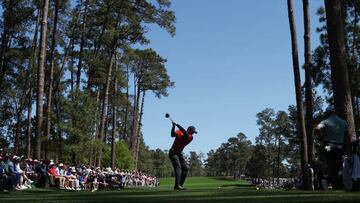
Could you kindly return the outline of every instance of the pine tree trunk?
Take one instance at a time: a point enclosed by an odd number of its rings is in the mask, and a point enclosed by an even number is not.
[[[107,28],[108,21],[108,17],[106,16],[102,24],[102,28],[99,36],[97,37],[95,37],[95,39],[93,43],[94,45],[94,49],[92,59],[94,61],[96,61],[100,50],[103,37],[104,34]],[[89,75],[88,78],[88,80],[87,89],[90,90],[94,83],[92,76],[93,75]],[[90,69],[97,68],[92,66],[88,68]],[[107,11],[105,12],[109,12],[109,7],[107,7]]]
[[[56,38],[57,30],[58,15],[59,7],[59,0],[55,0],[55,13],[53,29],[52,34],[52,42],[50,56],[51,63],[50,68],[49,82],[47,105],[47,118],[46,133],[45,135],[47,144],[45,146],[45,158],[47,159],[48,152],[48,148],[50,143],[50,139],[51,135],[50,136],[51,124],[51,117],[52,111],[51,113],[52,105],[53,83],[54,78],[55,58]]]
[[[280,134],[278,137],[278,143],[277,158],[277,185],[280,185],[280,165],[281,159],[280,161],[281,153],[281,149],[280,138]]]
[[[60,99],[62,96],[62,94],[60,90],[59,89],[59,85],[60,81],[58,81],[57,85],[54,87],[57,87],[55,91],[54,105],[56,106],[56,114],[57,118],[59,121],[61,120]],[[57,130],[57,142],[56,153],[61,160],[63,157],[63,144],[62,131],[59,127]],[[61,75],[58,77],[61,78]]]
[[[305,51],[304,49],[305,67],[305,86],[306,120],[306,130],[308,150],[308,157],[309,163],[313,164],[314,159],[315,157],[314,153],[313,128],[313,106],[312,83],[312,75],[311,54],[311,50],[310,31],[311,33],[310,26],[309,4],[309,0],[303,0],[303,5],[304,27],[304,43]]]
[[[290,29],[291,33],[292,51],[294,78],[296,98],[297,109],[298,127],[299,136],[302,140],[301,149],[301,164],[302,172],[303,182],[303,188],[309,189],[307,184],[308,180],[307,171],[308,159],[307,140],[305,124],[304,117],[304,112],[301,94],[301,86],[298,56],[298,50],[296,36],[296,31],[294,18],[293,11],[292,0],[287,0],[288,8],[288,13]]]
[[[70,52],[73,50],[74,46],[74,38],[75,32],[74,34],[75,27],[79,24],[79,20],[80,18],[81,12],[78,12],[78,15],[76,17],[76,23],[71,27],[72,33],[71,31],[70,39],[67,46],[66,47],[64,51],[65,51],[64,56],[62,60],[60,71],[60,75],[62,76],[65,70],[65,66],[69,56]]]
[[[99,132],[99,139],[101,143],[103,142],[104,138],[105,124],[106,124],[108,108],[109,93],[110,85],[112,74],[112,70],[114,62],[115,56],[115,51],[114,49],[112,55],[111,53],[111,58],[109,67],[107,73],[106,84],[104,94],[104,98],[102,107],[102,111],[100,127]],[[100,149],[98,153],[98,157],[96,165],[99,167],[101,166],[102,154],[102,147],[100,147]]]
[[[352,102],[350,86],[347,63],[347,57],[345,41],[345,34],[343,22],[342,7],[342,0],[325,0],[327,27],[328,37],[330,52],[331,76],[333,85],[334,103],[336,111],[339,116],[347,121],[348,125],[348,130],[349,134],[346,138],[345,151],[350,154],[350,142],[356,139]]]
[[[358,12],[356,11],[354,11],[353,29],[352,38],[353,36],[352,43],[352,49],[351,47],[352,52],[352,54],[351,52],[353,58],[357,57],[357,39],[358,31],[357,33],[358,28],[358,24],[357,26],[359,20],[358,17]],[[353,104],[353,112],[355,120],[355,127],[357,126],[356,119],[359,118],[359,113],[358,115],[359,109],[358,103],[357,101],[357,97],[355,91],[351,91],[351,96]],[[350,67],[349,71],[349,74],[352,75],[360,70],[359,67],[354,67],[354,69],[353,71]],[[349,84],[352,86],[355,84]]]
[[[137,82],[136,86],[135,84],[137,80],[134,80],[134,100],[133,117],[131,133],[131,149],[132,155],[135,161],[135,165],[136,163],[136,155],[137,137],[137,133],[139,122],[138,124],[139,112],[139,108],[140,90],[140,86],[138,82]],[[136,170],[136,167],[135,168]]]
[[[32,53],[33,53],[30,59],[29,71],[28,88],[29,86],[28,97],[28,101],[27,106],[28,110],[27,121],[27,157],[30,158],[32,154],[31,151],[32,151],[31,147],[32,141],[32,127],[31,129],[32,121],[32,109],[33,91],[34,91],[32,82],[34,79],[34,72],[36,65],[36,60],[38,45],[38,29],[40,22],[41,16],[41,12],[39,7],[37,14],[37,20],[35,25],[34,34],[32,45]]]
[[[111,107],[111,105],[109,101],[108,104],[108,108],[107,106],[108,112],[108,113],[106,117],[105,127],[104,130],[104,134],[103,143],[105,143],[106,145],[108,138],[108,130],[106,129],[109,129],[109,124],[110,126],[109,120],[108,118],[112,116],[109,110]]]
[[[134,85],[133,90],[134,88],[133,102],[132,117],[130,133],[130,137],[129,139],[130,143],[129,146],[132,153],[132,155],[134,155],[133,150],[135,144],[134,135],[136,126],[137,114],[137,106],[136,108],[137,100],[136,102],[137,96],[137,88],[136,77],[134,74],[134,79],[133,83]]]
[[[28,107],[27,122],[27,148],[26,152],[27,158],[31,158],[32,153],[31,152],[32,134],[32,127],[31,129],[32,121],[32,101],[33,89],[34,88],[30,87],[28,98],[28,104],[27,109]]]
[[[356,97],[355,100],[356,111],[356,115],[359,119],[360,115],[360,98],[358,97]]]
[[[37,101],[37,114],[36,112],[37,118],[36,139],[36,157],[37,159],[41,159],[41,143],[43,128],[43,108],[44,86],[44,79],[45,81],[44,73],[44,69],[46,61],[46,40],[48,19],[48,14],[49,0],[44,0],[43,3],[43,13],[41,29],[41,42],[39,59],[38,70],[38,80]]]
[[[92,165],[96,165],[97,159],[97,152],[92,147],[91,149],[92,154],[91,152],[89,159],[89,164]],[[99,87],[97,91],[96,89],[96,107],[99,112],[101,111],[100,98],[100,89]],[[95,122],[93,134],[92,139],[97,140],[98,138],[97,136],[99,125],[97,122]]]
[[[111,168],[115,169],[116,151],[116,142],[115,138],[116,132],[116,122],[117,116],[116,118],[117,110],[116,101],[115,101],[117,97],[117,88],[118,90],[117,84],[118,82],[116,77],[115,76],[114,87],[114,95],[113,110],[112,114],[113,112],[112,130],[112,140],[111,157]]]
[[[91,89],[93,86],[95,84],[94,79],[93,77],[95,77],[91,74],[88,75],[87,89],[90,91],[91,91]],[[98,56],[98,51],[95,50],[97,49],[95,46],[94,51],[92,58],[93,61],[96,61]],[[93,69],[97,68],[92,65],[91,64],[89,68],[90,70],[89,72]],[[97,44],[93,45],[96,46],[96,45]],[[95,41],[94,43],[96,43]],[[100,47],[99,48],[100,50]]]
[[[85,6],[84,10],[83,21],[81,31],[80,52],[79,50],[79,60],[77,70],[77,77],[76,84],[76,88],[78,91],[80,87],[81,77],[82,62],[83,52],[85,41],[85,32],[87,20],[88,1],[89,0],[85,0]]]
[[[15,144],[14,142],[15,148],[15,154],[19,154],[20,152],[20,140],[21,126],[24,107],[25,106],[26,94],[22,95],[19,102],[19,106],[17,110],[17,121],[15,133]]]
[[[74,93],[74,62],[72,58],[71,60],[70,64],[71,63],[69,68],[70,70],[70,89],[71,93]]]
[[[142,119],[143,116],[144,108],[145,95],[146,91],[143,91],[142,100],[140,110],[140,114],[138,122],[137,136],[136,141],[136,148],[135,159],[136,169],[137,167],[139,156],[140,147],[141,135]]]
[[[357,25],[359,20],[358,17],[358,13],[356,12],[354,12],[353,30],[352,33],[353,31],[353,36],[352,34],[353,39],[352,42],[353,40],[352,47],[352,55],[355,56],[356,56],[357,49],[356,51],[357,44],[356,41],[357,43],[357,36],[358,32],[357,34],[358,25]]]
[[[0,57],[0,88],[2,87],[4,80],[6,72],[6,67],[4,63],[5,59],[5,55],[8,49],[8,46],[10,38],[9,34],[10,32],[9,17],[10,19],[13,11],[14,4],[15,2],[11,0],[11,1],[7,2],[9,3],[8,9],[3,12],[3,28],[2,26],[3,32],[1,38]]]
[[[127,103],[125,109],[124,122],[123,120],[124,125],[123,130],[123,140],[127,143],[129,144],[130,141],[128,140],[127,133],[128,117],[130,105],[129,98],[129,66],[127,66],[127,70],[126,75],[127,79],[126,96],[126,101]]]

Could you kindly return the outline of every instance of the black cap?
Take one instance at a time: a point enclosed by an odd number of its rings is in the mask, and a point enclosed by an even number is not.
[[[188,130],[190,129],[191,130],[196,134],[197,134],[196,128],[194,126],[190,126],[189,125]]]

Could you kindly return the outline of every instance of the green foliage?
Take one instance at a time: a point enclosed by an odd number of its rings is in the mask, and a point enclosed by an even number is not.
[[[208,154],[208,158],[206,161],[206,170],[208,175],[216,176],[221,175],[226,175],[224,176],[232,175],[235,173],[239,173],[244,174],[247,161],[249,160],[251,153],[251,141],[247,140],[247,138],[244,133],[240,133],[235,137],[229,138],[227,142],[222,144],[216,151],[211,150]]]
[[[253,178],[265,178],[269,177],[268,171],[269,165],[268,166],[269,161],[269,157],[267,153],[266,154],[266,149],[265,145],[257,144],[253,147],[252,151],[252,155],[248,162],[247,161],[246,170],[246,175]]]
[[[155,171],[155,175],[158,177],[170,177],[173,171],[172,165],[170,160],[168,156],[168,152],[167,151],[163,151],[159,149],[155,149],[157,150],[151,150],[151,156],[153,164]]]
[[[138,166],[138,170],[146,172],[148,174],[156,174],[156,169],[154,168],[152,155],[151,151],[148,146],[146,146],[143,140],[144,139],[141,139],[140,146],[139,157]]]
[[[297,136],[298,123],[297,125],[296,109],[293,105],[289,110],[289,112],[281,111],[276,112],[270,108],[265,109],[257,114],[257,123],[259,127],[260,134],[256,139],[256,144],[253,148],[253,154],[247,164],[247,173],[252,177],[270,178],[271,177],[288,177],[289,175],[288,170],[286,170],[286,164],[291,163],[290,165],[295,167],[296,173],[300,170],[297,163],[300,161],[300,153],[299,148],[300,140]]]
[[[127,169],[131,170],[134,169],[134,163],[132,155],[126,143],[122,140],[118,142],[117,141],[115,148],[116,159],[115,160],[115,167],[121,169]],[[106,167],[110,167],[111,165],[111,148],[108,146],[106,146],[104,150],[102,161],[102,166]]]
[[[168,156],[168,151],[159,149],[151,150],[145,144],[142,139],[142,141],[141,142],[139,156],[138,166],[138,170],[146,172],[148,174],[154,175],[157,177],[170,177],[172,174],[173,170],[171,162]]]
[[[128,52],[129,56],[129,60],[131,67],[132,71],[136,77],[138,85],[142,91],[146,91],[150,90],[159,98],[162,96],[168,96],[167,88],[174,87],[174,82],[171,82],[165,66],[166,59],[164,59],[153,50],[151,49],[147,49],[143,50],[135,49]]]
[[[202,160],[203,156],[203,154],[199,154],[195,153],[197,152],[191,151],[188,160],[189,166],[189,170],[188,172],[189,176],[203,176],[205,174],[205,170],[203,166]]]
[[[89,157],[92,153],[95,146],[99,146],[100,144],[93,140],[93,135],[94,131],[93,127],[98,118],[98,114],[96,106],[96,101],[86,92],[76,91],[71,95],[65,100],[63,116],[59,123],[57,124],[59,128],[63,133],[63,136],[66,140],[66,144],[64,148],[65,155],[64,160],[74,163],[88,163]]]

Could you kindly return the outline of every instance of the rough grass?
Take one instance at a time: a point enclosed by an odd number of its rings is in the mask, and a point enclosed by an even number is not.
[[[222,202],[272,202],[276,203],[285,202],[360,202],[360,192],[330,191],[326,192],[322,191],[311,192],[307,191],[262,190],[258,190],[244,182],[219,178],[193,177],[195,178],[188,178],[186,182],[186,191],[173,191],[173,178],[161,179],[161,185],[157,188],[140,188],[128,189],[120,191],[99,191],[92,193],[88,191],[69,191],[50,189],[36,189],[14,192],[7,194],[0,193],[0,202],[43,202],[115,202],[154,203],[177,202],[201,202],[205,203]]]

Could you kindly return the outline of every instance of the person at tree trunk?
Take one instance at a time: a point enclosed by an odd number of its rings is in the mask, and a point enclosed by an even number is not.
[[[317,134],[324,143],[324,147],[325,147],[328,172],[328,181],[332,186],[333,189],[343,189],[343,184],[339,176],[341,170],[342,162],[342,157],[344,153],[344,143],[345,137],[347,133],[347,122],[336,115],[335,109],[333,105],[331,105],[325,110],[325,115],[326,119],[322,121],[317,125],[315,130]]]
[[[186,189],[183,186],[187,175],[188,169],[186,162],[182,154],[182,152],[185,146],[189,144],[193,139],[193,134],[197,132],[195,127],[190,125],[186,131],[182,126],[174,122],[172,124],[171,135],[171,137],[175,137],[174,143],[173,144],[169,152],[169,157],[172,163],[174,170],[175,179],[174,190],[182,190]],[[178,127],[179,130],[175,131],[175,127]]]

